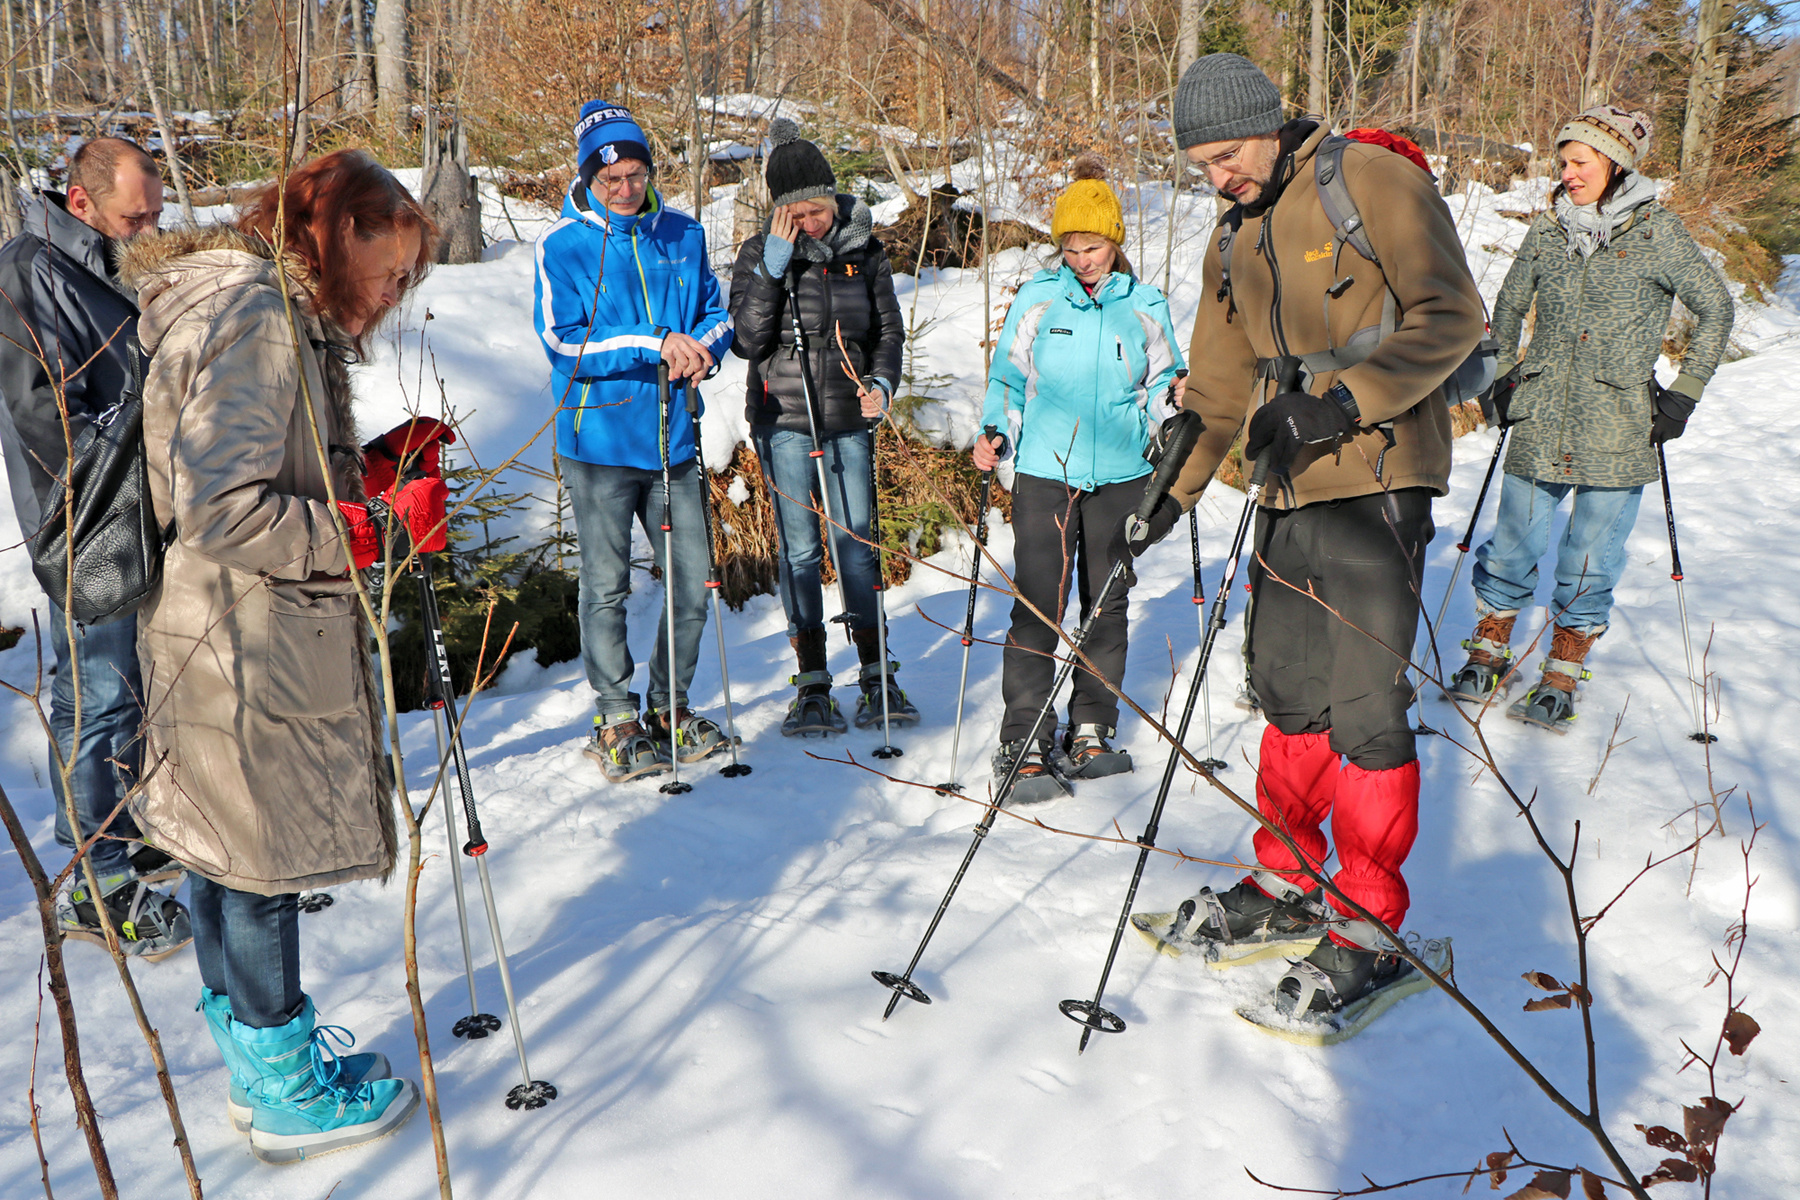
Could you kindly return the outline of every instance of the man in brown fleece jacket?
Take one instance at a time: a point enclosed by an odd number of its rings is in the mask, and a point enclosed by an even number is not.
[[[1248,666],[1266,716],[1257,787],[1260,811],[1287,830],[1315,870],[1328,853],[1321,826],[1328,815],[1339,862],[1333,882],[1348,896],[1398,930],[1410,903],[1401,868],[1416,835],[1420,773],[1407,711],[1411,693],[1402,656],[1413,644],[1424,550],[1433,533],[1430,501],[1447,490],[1453,431],[1439,387],[1484,336],[1483,308],[1448,210],[1420,164],[1382,145],[1349,140],[1338,165],[1377,261],[1338,237],[1325,206],[1315,160],[1330,131],[1312,118],[1284,121],[1278,89],[1254,64],[1236,55],[1214,53],[1189,66],[1175,95],[1177,142],[1234,206],[1221,217],[1204,262],[1202,300],[1193,331],[1184,406],[1202,414],[1207,428],[1152,530],[1159,534],[1196,501],[1247,420],[1245,463],[1261,458],[1271,469],[1255,528]],[[1259,870],[1223,894],[1202,891],[1173,932],[1207,948],[1215,961],[1327,936],[1277,987],[1276,1007],[1303,1021],[1337,1022],[1344,1007],[1402,980],[1411,968],[1387,953],[1373,924],[1326,911],[1318,891],[1280,841],[1259,828],[1254,838]],[[1280,391],[1284,355],[1303,358],[1303,390]],[[1230,249],[1229,275],[1222,269],[1221,244]]]

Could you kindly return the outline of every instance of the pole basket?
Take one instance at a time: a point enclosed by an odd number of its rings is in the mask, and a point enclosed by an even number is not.
[[[1702,744],[1710,744],[1718,742],[1717,736],[1709,732],[1699,731],[1689,734],[1689,740]]]
[[[719,774],[727,778],[735,778],[749,775],[752,771],[751,765],[739,762],[722,768]]]
[[[1066,999],[1059,1003],[1059,1009],[1066,1017],[1090,1030],[1106,1033],[1119,1033],[1125,1030],[1126,1022],[1116,1014],[1099,1006],[1096,1002],[1088,1000]]]
[[[314,891],[302,893],[297,899],[298,906],[301,911],[311,914],[315,914],[321,912],[334,904],[334,898],[330,893]]]
[[[556,1088],[547,1082],[534,1080],[527,1084],[516,1085],[508,1094],[505,1101],[506,1107],[513,1110],[534,1110],[544,1107],[548,1102],[557,1098],[558,1093]]]
[[[904,753],[901,748],[889,745],[885,745],[872,751],[873,756],[879,759],[887,759],[901,757]]]
[[[886,971],[874,971],[870,974],[878,982],[902,996],[922,1004],[928,1005],[932,1003],[931,998],[915,983],[909,979]]]
[[[458,1020],[452,1029],[453,1037],[470,1040],[480,1040],[501,1028],[501,1021],[496,1015],[482,1013],[475,1013]]]
[[[674,795],[687,793],[692,791],[692,785],[684,781],[672,781],[659,786],[659,792],[663,794]]]
[[[963,794],[965,790],[963,786],[957,783],[951,782],[947,782],[935,786],[934,793],[941,795],[958,795]]]

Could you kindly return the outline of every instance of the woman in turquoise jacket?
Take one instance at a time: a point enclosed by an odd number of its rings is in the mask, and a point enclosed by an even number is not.
[[[1022,758],[1010,799],[1023,803],[1067,795],[1073,778],[1092,778],[1132,770],[1129,754],[1113,749],[1118,701],[1110,688],[1122,685],[1127,650],[1126,587],[1116,586],[1094,621],[1083,649],[1102,677],[1078,667],[1062,739],[1045,727],[1032,745],[1026,742],[1054,680],[1058,633],[1032,610],[1062,618],[1072,576],[1078,581],[1084,621],[1112,567],[1111,542],[1142,497],[1150,432],[1165,416],[1166,392],[1183,366],[1162,292],[1136,279],[1122,249],[1122,209],[1096,162],[1077,161],[1075,182],[1056,199],[1051,233],[1063,256],[1059,269],[1041,271],[1021,288],[1010,308],[990,369],[982,422],[997,434],[977,437],[972,458],[979,470],[1010,460],[1013,467],[1014,585],[1017,593],[1004,660],[1004,717],[993,767],[996,781],[1005,777],[1015,758]]]

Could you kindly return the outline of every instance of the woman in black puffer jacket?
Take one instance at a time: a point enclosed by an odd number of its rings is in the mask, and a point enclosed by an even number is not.
[[[899,381],[905,334],[885,250],[871,234],[871,212],[861,200],[836,193],[834,174],[818,147],[799,137],[795,123],[779,118],[770,125],[773,147],[765,170],[773,209],[768,229],[744,242],[734,267],[730,297],[735,353],[749,361],[747,411],[756,450],[774,501],[781,546],[779,584],[799,669],[783,735],[841,733],[847,725],[831,697],[821,573],[823,555],[812,432],[815,421],[830,491],[826,511],[851,532],[833,529],[832,556],[843,581],[848,630],[862,664],[856,722],[860,728],[882,721],[884,686],[891,721],[916,722],[919,714],[893,680],[894,662],[883,663],[879,654],[876,557],[867,540],[874,500],[872,483],[873,433]],[[809,370],[820,407],[810,418],[788,306],[791,286],[809,349]],[[845,354],[856,379],[845,371]]]

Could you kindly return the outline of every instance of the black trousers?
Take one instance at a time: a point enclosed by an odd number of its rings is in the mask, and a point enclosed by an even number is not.
[[[1317,502],[1293,511],[1259,510],[1255,542],[1261,558],[1250,565],[1253,593],[1247,654],[1251,679],[1269,722],[1286,735],[1329,732],[1331,748],[1365,771],[1387,770],[1416,760],[1415,738],[1406,715],[1413,692],[1405,674],[1419,616],[1419,585],[1425,549],[1434,534],[1429,490],[1418,488],[1335,501]]]
[[[1142,478],[1081,492],[1060,481],[1021,474],[1016,477],[1013,493],[1014,582],[1019,595],[1061,623],[1072,579],[1079,584],[1080,611],[1084,621],[1112,568],[1108,551],[1113,536],[1144,496]],[[1010,634],[1004,654],[1002,742],[1025,739],[1048,696],[1058,667],[1051,654],[1065,649],[1053,628],[1045,624],[1021,600],[1015,600]],[[1122,684],[1127,654],[1127,587],[1123,579],[1112,590],[1091,629],[1084,650],[1104,678],[1116,686]],[[1119,703],[1100,678],[1078,665],[1068,708],[1068,723],[1117,726]],[[1046,739],[1055,727],[1051,717],[1038,732]]]

